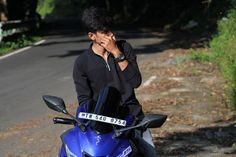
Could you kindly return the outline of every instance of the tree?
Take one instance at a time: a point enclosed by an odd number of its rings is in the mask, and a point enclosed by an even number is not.
[[[7,5],[6,0],[0,0],[0,21],[7,21]]]

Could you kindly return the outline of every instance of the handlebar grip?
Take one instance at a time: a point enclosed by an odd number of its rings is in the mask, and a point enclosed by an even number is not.
[[[55,117],[53,119],[54,124],[63,124],[74,125],[76,123],[75,120],[67,118]]]

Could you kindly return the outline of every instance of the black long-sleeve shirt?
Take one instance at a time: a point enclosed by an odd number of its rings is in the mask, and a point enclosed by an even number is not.
[[[128,103],[132,101],[137,101],[136,96],[135,98],[134,88],[137,88],[141,83],[141,75],[136,61],[136,57],[130,44],[124,40],[116,41],[119,49],[125,56],[129,63],[127,67],[122,71],[121,70],[117,62],[115,62],[113,55],[110,53],[108,56],[107,62],[100,56],[94,53],[92,49],[92,44],[89,49],[82,53],[76,60],[74,66],[73,73],[73,77],[76,89],[79,104],[85,103],[93,99],[96,101],[98,96],[99,91],[106,86],[111,86],[116,88],[121,92],[122,101],[124,104]]]

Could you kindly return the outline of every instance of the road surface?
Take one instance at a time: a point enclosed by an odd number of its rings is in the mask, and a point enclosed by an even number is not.
[[[75,31],[70,31],[63,34],[49,36],[45,37],[45,42],[28,50],[0,60],[0,121],[1,119],[0,131],[4,131],[8,127],[17,123],[22,122],[41,115],[49,111],[48,109],[41,99],[42,95],[48,94],[61,97],[69,104],[77,102],[76,95],[72,78],[72,72],[74,60],[78,57],[80,53],[90,45],[90,42],[87,37],[83,33],[79,33]],[[150,50],[146,49],[147,46],[161,40],[157,36],[151,33],[153,32],[137,30],[128,32],[118,31],[117,38],[126,38],[134,47],[138,53],[145,50],[151,52]],[[142,54],[138,54],[142,59],[146,57]],[[155,48],[152,50],[156,51]]]

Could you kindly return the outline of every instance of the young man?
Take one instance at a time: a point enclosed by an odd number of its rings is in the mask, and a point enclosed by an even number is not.
[[[79,106],[83,106],[83,108],[86,108],[87,112],[92,111],[96,102],[98,98],[99,91],[105,87],[109,86],[114,87],[121,93],[121,102],[123,106],[128,113],[136,118],[136,120],[141,120],[144,116],[141,106],[135,96],[134,88],[138,88],[142,80],[141,76],[136,60],[136,56],[130,44],[123,40],[117,41],[114,34],[111,29],[112,20],[104,10],[92,7],[87,9],[83,13],[82,18],[82,22],[86,30],[88,37],[92,42],[89,48],[76,59],[74,66],[73,73],[73,77],[77,93],[78,100],[79,102]],[[152,137],[148,129],[142,135],[144,140],[148,143],[154,148],[155,147],[152,141]]]
[[[92,7],[90,7],[83,12],[82,18],[82,22],[86,30],[88,37],[92,42],[89,48],[76,59],[74,66],[73,73],[73,77],[77,93],[78,100],[80,106],[82,105],[86,106],[87,110],[92,110],[94,103],[97,99],[100,90],[107,86],[111,86],[116,88],[121,94],[122,101],[122,105],[126,106],[130,113],[137,117],[137,116],[142,117],[143,115],[141,106],[135,96],[134,88],[138,88],[141,83],[141,75],[136,61],[136,57],[130,44],[123,40],[117,41],[114,34],[111,29],[112,20],[104,10]]]

